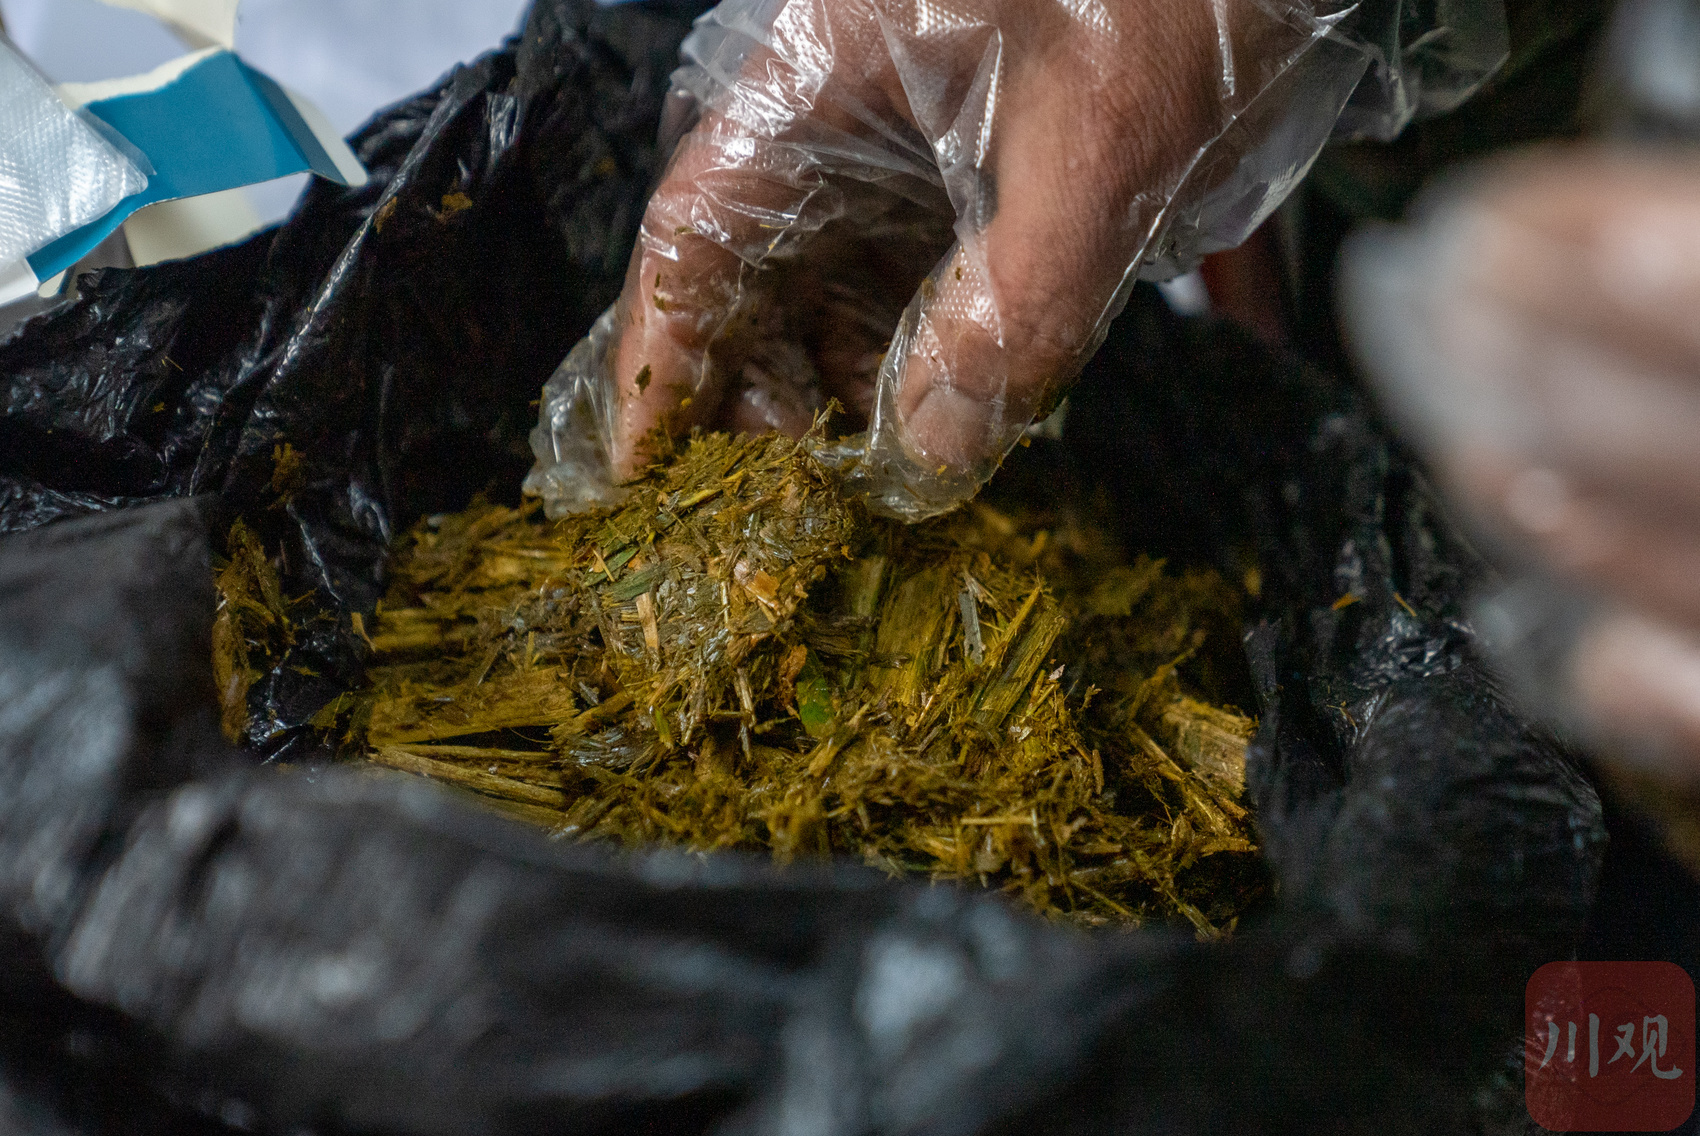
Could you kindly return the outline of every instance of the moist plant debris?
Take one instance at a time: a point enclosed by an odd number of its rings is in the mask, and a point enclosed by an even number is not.
[[[285,597],[279,575],[256,535],[239,519],[227,534],[227,555],[214,557],[213,567],[217,604],[212,631],[212,658],[214,679],[220,698],[222,732],[231,742],[240,742],[246,734],[249,689],[295,640],[300,604]]]
[[[1124,563],[1085,511],[981,503],[915,528],[869,516],[799,444],[786,438],[700,435],[634,482],[623,506],[549,522],[539,506],[482,505],[421,521],[397,552],[391,588],[373,621],[358,628],[375,652],[367,688],[338,697],[317,720],[373,762],[459,785],[569,838],[769,851],[779,862],[838,853],[893,873],[973,880],[1011,893],[1042,913],[1094,925],[1185,918],[1203,937],[1224,933],[1265,887],[1241,793],[1251,720],[1210,698],[1211,658],[1237,652],[1238,596],[1212,572],[1171,573],[1147,557]],[[227,610],[269,628],[279,620],[263,578],[237,560],[219,578]]]

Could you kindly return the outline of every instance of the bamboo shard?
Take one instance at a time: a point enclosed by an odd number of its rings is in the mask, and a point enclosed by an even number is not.
[[[1095,925],[1183,918],[1205,936],[1229,927],[1262,886],[1241,788],[1250,721],[1188,680],[1213,641],[1234,653],[1237,598],[1218,578],[1114,555],[1095,527],[1040,510],[975,506],[913,529],[869,518],[797,442],[706,435],[642,476],[616,509],[550,523],[536,507],[481,506],[421,523],[407,538],[370,638],[377,658],[367,688],[338,703],[352,742],[373,760],[475,791],[574,838],[768,850],[776,859],[845,854],[892,872],[981,880],[1053,915]]]

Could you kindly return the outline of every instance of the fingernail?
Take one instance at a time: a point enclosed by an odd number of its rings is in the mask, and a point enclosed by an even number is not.
[[[1686,635],[1635,616],[1612,616],[1584,634],[1576,646],[1571,672],[1581,708],[1607,735],[1652,743],[1647,752],[1664,755],[1668,763],[1673,752],[1686,752],[1700,734],[1700,645]],[[1682,759],[1678,763],[1685,771],[1691,763]]]
[[[1560,531],[1573,520],[1573,498],[1568,481],[1556,471],[1544,468],[1534,468],[1521,471],[1512,477],[1503,494],[1503,504],[1506,515],[1516,525],[1535,536],[1549,536]]]
[[[1664,205],[1644,208],[1629,216],[1607,222],[1600,228],[1598,272],[1602,281],[1627,301],[1667,296],[1671,291],[1700,282],[1700,211],[1690,207]]]
[[[1538,542],[1545,556],[1556,567],[1567,572],[1588,572],[1621,553],[1626,536],[1621,517],[1577,495],[1567,477],[1549,468],[1536,467],[1519,471],[1510,477],[1500,499],[1504,516],[1516,529]]]
[[[935,386],[928,390],[903,423],[906,439],[924,461],[956,468],[965,468],[987,457],[996,418],[994,408],[987,403],[952,389]]]

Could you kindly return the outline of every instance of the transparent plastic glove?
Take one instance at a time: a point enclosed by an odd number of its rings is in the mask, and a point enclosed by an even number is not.
[[[66,234],[104,215],[123,199],[146,188],[146,173],[83,117],[62,102],[44,79],[5,42],[0,40],[0,269],[14,264]]]
[[[1395,131],[1417,108],[1399,44],[1411,22],[1401,2],[1376,7],[1297,0],[729,0],[697,23],[675,81],[674,118],[683,135],[647,212],[621,300],[546,386],[534,446],[540,462],[526,483],[555,513],[605,503],[645,456],[651,431],[707,426],[802,431],[830,397],[867,431],[827,451],[880,511],[917,520],[969,498],[1090,356],[1139,275],[1162,278],[1246,237],[1302,177],[1361,83],[1360,117]],[[1503,18],[1467,28],[1476,83],[1504,56]]]
[[[1528,698],[1608,752],[1700,784],[1700,319],[1700,158],[1601,148],[1543,152],[1482,170],[1431,200],[1419,225],[1368,233],[1347,248],[1341,294],[1360,358],[1494,551],[1524,576],[1482,609],[1482,627]]]

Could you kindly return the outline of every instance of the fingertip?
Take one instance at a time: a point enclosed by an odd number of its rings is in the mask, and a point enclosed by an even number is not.
[[[652,434],[659,428],[673,435],[689,427],[692,418],[713,408],[700,405],[708,401],[696,380],[696,363],[691,353],[674,341],[666,326],[648,319],[629,293],[622,299],[623,327],[617,346],[610,356],[610,377],[615,389],[615,417],[610,449],[615,475],[623,479],[634,475],[653,458]]]
[[[977,323],[934,310],[923,310],[921,328],[904,359],[904,368],[895,402],[903,440],[920,463],[960,475],[1000,460],[1031,420],[1045,393],[1044,369],[1029,354],[1006,346]]]
[[[928,381],[919,398],[903,420],[907,440],[925,466],[937,465],[962,471],[997,454],[991,452],[997,448],[994,438],[997,414],[990,403],[960,390]]]
[[[1607,618],[1588,631],[1576,646],[1571,669],[1580,708],[1605,736],[1626,739],[1651,754],[1659,755],[1665,773],[1686,780],[1700,780],[1700,644],[1692,635],[1628,614]]]

